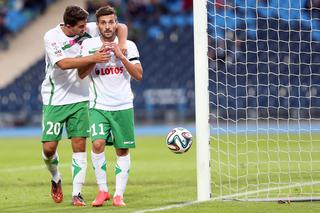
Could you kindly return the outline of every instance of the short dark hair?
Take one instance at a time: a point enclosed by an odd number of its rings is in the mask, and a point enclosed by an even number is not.
[[[98,19],[102,16],[111,15],[113,15],[114,13],[116,20],[117,18],[116,10],[111,6],[103,6],[105,7],[101,7],[97,10],[95,16],[96,14],[96,20],[98,23]]]
[[[64,24],[66,25],[75,26],[78,22],[83,20],[87,20],[88,16],[89,15],[87,11],[80,7],[75,5],[71,5],[71,6],[66,7],[63,17]]]

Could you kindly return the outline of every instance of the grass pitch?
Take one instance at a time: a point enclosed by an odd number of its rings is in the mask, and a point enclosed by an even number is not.
[[[239,135],[234,134],[217,136],[212,140],[211,163],[212,180],[213,184],[212,191],[213,197],[225,196],[239,194],[244,195],[234,196],[233,199],[279,198],[308,197],[312,194],[317,197],[320,197],[320,135],[315,133],[309,134],[260,134]]]
[[[65,197],[63,203],[57,204],[53,203],[50,196],[50,177],[41,159],[41,144],[38,138],[20,138],[0,139],[0,212],[116,212],[130,212],[143,211],[149,209],[155,209],[196,200],[196,179],[195,142],[188,153],[177,155],[170,152],[165,146],[165,137],[137,137],[137,148],[131,151],[132,166],[125,196],[126,207],[118,208],[112,206],[108,200],[103,207],[93,208],[90,205],[97,192],[97,188],[92,167],[90,161],[90,142],[87,147],[88,157],[88,167],[85,185],[83,189],[83,194],[87,204],[87,207],[74,207],[70,205],[71,197],[71,145],[67,140],[61,141],[58,150],[60,157],[60,169],[63,176],[63,188]],[[205,212],[222,212],[226,213],[237,212],[291,212],[319,212],[320,203],[293,203],[280,205],[276,203],[242,202],[225,202],[211,201],[203,203],[165,210],[162,212]],[[115,156],[113,148],[106,147],[108,187],[112,195],[114,191],[114,172]]]

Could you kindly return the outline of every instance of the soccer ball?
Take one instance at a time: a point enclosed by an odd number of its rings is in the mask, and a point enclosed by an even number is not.
[[[177,128],[172,129],[168,134],[166,139],[167,147],[173,152],[177,154],[181,154],[187,152],[190,148],[192,144],[192,134],[186,129],[181,127],[177,127]]]

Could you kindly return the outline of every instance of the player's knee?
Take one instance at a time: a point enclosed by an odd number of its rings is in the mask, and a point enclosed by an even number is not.
[[[84,138],[73,138],[71,139],[73,152],[85,152],[86,150],[86,139]]]
[[[45,157],[50,158],[55,154],[55,151],[49,150],[43,150],[43,152],[45,156]]]
[[[49,158],[53,156],[55,154],[57,147],[57,143],[53,142],[47,142],[43,143],[43,152],[45,156]]]
[[[81,146],[85,146],[86,142],[86,138],[78,137],[76,138],[72,138],[71,140],[72,144]]]
[[[99,140],[95,140],[92,144],[92,151],[95,153],[102,153],[104,151],[105,145],[105,141]]]

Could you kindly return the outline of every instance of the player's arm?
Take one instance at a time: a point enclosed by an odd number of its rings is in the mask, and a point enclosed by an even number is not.
[[[128,29],[126,25],[121,23],[118,23],[117,26],[117,31],[116,31],[119,43],[120,48],[123,54],[126,54],[127,49],[126,42],[128,35]]]
[[[49,58],[52,64],[57,66],[61,69],[64,70],[68,69],[72,69],[85,66],[92,63],[102,63],[107,61],[107,56],[105,52],[99,51],[92,55],[90,55],[83,57],[77,57],[73,58],[69,57],[66,56],[64,51],[57,41],[56,42],[53,38],[52,40],[53,35],[46,34],[44,37],[45,50],[47,55]]]
[[[96,64],[97,63],[91,63],[91,64],[78,68],[78,76],[82,79],[84,79],[87,75],[91,74],[90,73],[94,68]]]
[[[125,67],[126,69],[129,73],[135,80],[140,81],[142,78],[143,71],[142,67],[140,63],[134,63],[130,62],[122,52],[120,49],[119,45],[115,43],[112,43],[112,48],[113,46],[114,53],[116,56],[116,57],[120,59],[122,63]]]
[[[143,71],[142,67],[140,63],[135,63],[137,64],[132,63],[124,56],[120,58],[121,61],[129,73],[134,79],[138,81],[142,80],[142,77]]]
[[[63,70],[70,69],[85,67],[91,64],[107,62],[108,58],[105,52],[101,51],[97,51],[95,54],[87,56],[74,58],[65,58],[57,62],[56,63],[56,64],[59,68]]]

